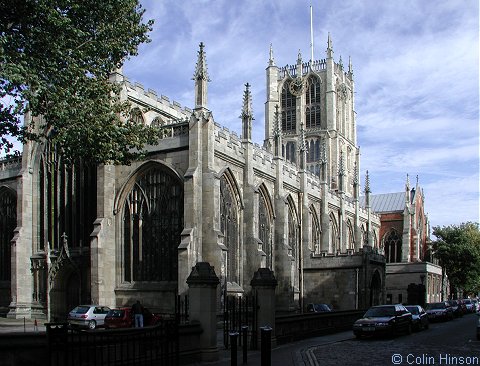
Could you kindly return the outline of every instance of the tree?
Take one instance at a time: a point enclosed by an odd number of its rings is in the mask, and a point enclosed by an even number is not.
[[[72,161],[78,157],[92,163],[129,163],[145,145],[154,141],[155,131],[146,126],[132,122],[128,117],[129,105],[119,98],[120,86],[109,81],[109,74],[130,57],[136,55],[140,44],[149,41],[148,32],[152,30],[153,20],[143,22],[144,10],[137,0],[3,0],[0,6],[0,121],[0,150],[10,153],[12,148],[11,137],[24,142],[30,140],[49,141],[58,147],[66,159]],[[32,120],[23,125],[22,118],[26,115],[32,116]]]
[[[433,234],[438,238],[433,245],[436,257],[439,258],[440,263],[447,273],[452,288],[463,289],[464,293],[478,293],[480,290],[480,232],[478,223],[467,222],[460,225],[453,225],[433,228]]]

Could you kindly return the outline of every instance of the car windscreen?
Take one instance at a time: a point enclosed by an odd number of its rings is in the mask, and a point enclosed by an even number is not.
[[[408,311],[412,314],[417,315],[419,314],[419,311],[417,307],[407,307],[409,306],[406,307]]]
[[[445,309],[446,307],[444,303],[432,303],[427,305],[427,309]]]
[[[371,308],[365,313],[364,317],[387,317],[394,316],[395,314],[395,308],[393,307],[380,307],[378,308]]]

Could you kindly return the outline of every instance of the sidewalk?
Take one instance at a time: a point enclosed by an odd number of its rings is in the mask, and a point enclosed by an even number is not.
[[[284,366],[309,366],[318,365],[312,351],[318,346],[325,345],[332,343],[343,341],[354,338],[352,331],[346,331],[338,333],[317,337],[307,339],[300,341],[284,344],[272,349],[271,356],[271,365],[275,366],[279,365]],[[230,350],[225,350],[220,337],[218,346],[219,350],[219,360],[214,362],[195,363],[194,365],[223,366],[227,366],[231,365]],[[253,351],[249,350],[247,356],[247,365],[252,366],[261,365],[261,355],[260,350]],[[241,347],[237,349],[237,365],[242,365],[243,359]]]

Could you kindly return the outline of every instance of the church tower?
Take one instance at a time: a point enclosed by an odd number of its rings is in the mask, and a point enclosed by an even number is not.
[[[345,196],[354,197],[355,168],[359,152],[356,142],[356,128],[354,104],[354,91],[353,68],[350,60],[346,71],[341,57],[335,63],[332,41],[329,33],[327,42],[326,59],[303,61],[299,50],[296,64],[280,68],[275,65],[272,45],[266,74],[267,100],[265,104],[265,146],[273,150],[275,117],[276,108],[278,105],[279,121],[282,137],[281,156],[287,161],[296,165],[300,164],[300,148],[298,144],[303,124],[306,147],[306,170],[320,177],[322,168],[322,151],[326,152],[328,167],[325,178],[331,190],[339,190],[338,173],[343,155],[343,180]]]

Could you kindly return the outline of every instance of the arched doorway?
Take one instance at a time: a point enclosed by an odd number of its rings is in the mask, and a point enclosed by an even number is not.
[[[11,241],[14,235],[14,230],[17,224],[16,211],[16,195],[14,191],[4,187],[0,187],[0,313],[8,311],[8,306],[11,301]]]

